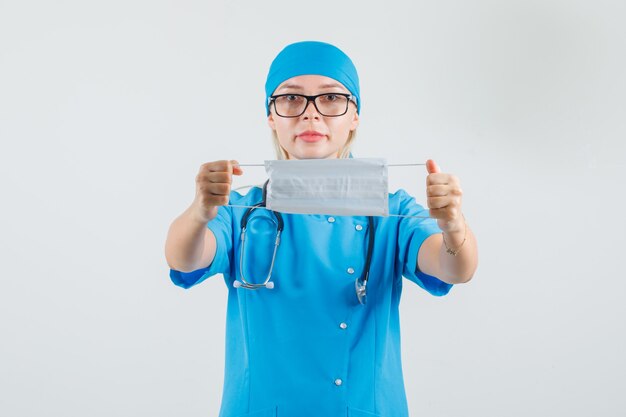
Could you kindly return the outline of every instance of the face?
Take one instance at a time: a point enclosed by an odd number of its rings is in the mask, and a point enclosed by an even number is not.
[[[268,123],[271,129],[275,131],[281,146],[287,153],[289,159],[324,159],[337,158],[341,150],[348,140],[350,133],[357,128],[359,121],[355,103],[350,100],[347,113],[341,116],[329,117],[319,114],[313,103],[309,102],[305,112],[298,117],[288,118],[277,116],[273,103],[270,107],[270,114],[268,118]],[[291,94],[314,95],[330,93],[350,93],[342,84],[331,78],[318,75],[304,75],[291,78],[279,85],[272,95],[285,94]]]

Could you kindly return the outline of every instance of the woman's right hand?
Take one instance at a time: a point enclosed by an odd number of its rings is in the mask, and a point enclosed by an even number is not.
[[[192,205],[192,210],[198,220],[205,223],[213,219],[217,216],[218,206],[227,205],[229,201],[229,196],[231,189],[232,175],[242,175],[243,171],[239,166],[238,162],[234,160],[229,161],[224,160],[220,161],[209,162],[201,165],[199,172],[196,177],[196,195]]]

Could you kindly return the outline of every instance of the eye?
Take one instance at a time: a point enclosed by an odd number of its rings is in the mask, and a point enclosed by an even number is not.
[[[336,94],[327,94],[323,96],[324,101],[332,102],[338,100],[339,98],[340,97]]]
[[[299,100],[300,99],[299,96],[295,95],[288,95],[284,96],[284,98],[286,101],[290,101],[290,102]]]

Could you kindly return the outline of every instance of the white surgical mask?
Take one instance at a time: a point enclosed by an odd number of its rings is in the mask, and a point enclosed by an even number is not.
[[[381,158],[344,159],[273,160],[264,162],[269,179],[266,198],[266,207],[271,210],[285,213],[360,216],[389,216],[388,195],[388,177],[386,160]]]

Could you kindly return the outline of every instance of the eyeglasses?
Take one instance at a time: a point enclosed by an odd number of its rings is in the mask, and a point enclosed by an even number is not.
[[[311,96],[296,94],[283,94],[271,96],[267,101],[270,106],[273,102],[275,111],[278,116],[291,118],[301,116],[305,111],[308,106],[309,102],[313,102],[318,113],[323,116],[330,117],[336,117],[341,116],[347,113],[349,101],[356,102],[356,97],[350,94],[340,93],[325,93]]]

